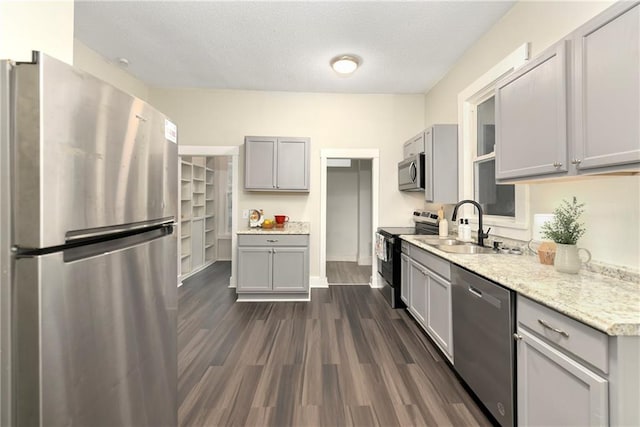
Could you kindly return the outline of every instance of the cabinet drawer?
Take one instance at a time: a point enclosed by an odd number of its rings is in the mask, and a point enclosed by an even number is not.
[[[272,247],[285,246],[308,246],[309,242],[309,235],[289,235],[277,234],[272,234],[248,235],[238,234],[238,246],[268,246]]]
[[[519,295],[517,301],[517,314],[518,324],[523,326],[543,337],[548,341],[589,363],[604,372],[608,374],[608,336],[578,321],[572,319],[554,310],[532,301]]]
[[[448,280],[450,280],[451,274],[449,261],[443,259],[413,245],[410,249],[410,257],[417,262]]]
[[[410,246],[412,246],[407,242],[403,240],[401,243],[401,252],[406,254],[408,255],[410,250]]]

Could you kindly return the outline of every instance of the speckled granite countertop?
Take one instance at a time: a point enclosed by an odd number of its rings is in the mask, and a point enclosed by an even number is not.
[[[270,229],[254,228],[247,228],[238,230],[236,234],[310,234],[310,226],[309,222],[287,222],[283,228],[278,228],[274,227]]]
[[[553,309],[610,335],[640,336],[640,284],[621,280],[582,270],[576,275],[556,272],[552,266],[540,264],[537,257],[524,255],[488,254],[453,254],[441,251],[418,240],[416,236],[402,235],[401,239],[483,276]]]

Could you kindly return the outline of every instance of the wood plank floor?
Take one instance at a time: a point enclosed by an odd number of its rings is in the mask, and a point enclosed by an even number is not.
[[[439,354],[403,310],[391,310],[378,291],[365,286],[333,286],[328,289],[313,289],[311,302],[265,303],[235,303],[235,291],[227,288],[230,272],[230,262],[218,262],[185,282],[179,290],[179,420],[181,426],[247,425],[252,426],[487,426],[491,424],[468,395]]]
[[[349,284],[353,283],[362,284],[368,284],[370,281],[372,266],[361,266],[354,262],[328,261],[326,264],[326,274],[328,283],[335,284]]]

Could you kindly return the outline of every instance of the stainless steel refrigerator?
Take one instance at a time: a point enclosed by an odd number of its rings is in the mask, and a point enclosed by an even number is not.
[[[34,63],[2,63],[3,102],[11,131],[8,135],[10,185],[0,206],[10,206],[11,254],[8,258],[11,301],[11,407],[16,425],[139,426],[177,425],[177,243],[174,229],[177,213],[177,146],[175,125],[151,106],[75,68],[42,54],[34,54]]]

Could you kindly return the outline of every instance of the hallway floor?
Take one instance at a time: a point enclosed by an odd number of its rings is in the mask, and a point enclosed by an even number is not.
[[[402,310],[391,310],[378,291],[365,286],[332,286],[327,289],[313,289],[311,302],[269,303],[235,303],[235,291],[227,287],[230,274],[230,262],[219,262],[187,280],[179,290],[179,381],[179,421],[181,426],[247,425],[256,426],[407,426],[411,425],[454,426],[491,425],[415,322]]]
[[[354,262],[328,261],[326,264],[326,274],[328,283],[333,284],[369,284],[371,275],[372,267],[369,265],[362,266]]]

